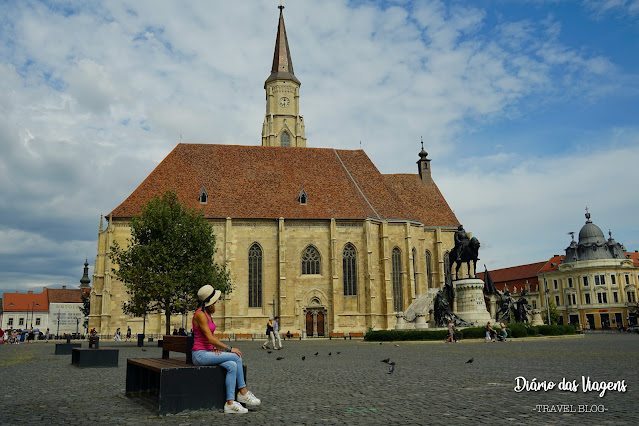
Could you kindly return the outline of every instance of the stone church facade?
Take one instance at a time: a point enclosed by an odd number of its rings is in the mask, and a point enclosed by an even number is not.
[[[261,146],[201,144],[179,144],[126,200],[107,215],[107,226],[101,219],[91,299],[90,325],[103,334],[131,326],[135,334],[142,331],[142,319],[124,315],[121,306],[127,298],[126,287],[112,275],[108,251],[114,240],[125,246],[130,234],[129,224],[132,216],[140,214],[147,201],[172,189],[186,207],[200,209],[213,226],[218,248],[214,261],[228,264],[234,286],[234,290],[218,303],[214,318],[220,333],[263,333],[268,316],[281,315],[281,330],[309,336],[326,335],[330,332],[364,331],[368,328],[390,329],[395,326],[396,314],[403,311],[422,293],[444,284],[447,253],[454,244],[454,232],[460,224],[431,177],[430,160],[422,146],[415,174],[381,174],[363,150],[343,150],[306,147],[303,118],[299,113],[300,83],[294,74],[281,8],[272,71],[265,83],[266,109]],[[146,333],[164,332],[164,315],[154,314],[146,319]],[[190,327],[190,318],[174,315],[170,328]]]

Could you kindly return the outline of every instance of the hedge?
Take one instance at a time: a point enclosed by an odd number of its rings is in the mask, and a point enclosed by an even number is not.
[[[422,341],[445,340],[448,334],[448,330],[380,330],[376,331],[370,330],[365,335],[364,340],[369,341]],[[574,326],[570,325],[546,325],[534,326],[522,323],[508,323],[507,328],[508,338],[518,338],[532,336],[545,336],[568,335],[577,333]],[[485,327],[469,327],[455,331],[459,339],[468,338],[485,338]],[[499,325],[494,331],[500,333]]]

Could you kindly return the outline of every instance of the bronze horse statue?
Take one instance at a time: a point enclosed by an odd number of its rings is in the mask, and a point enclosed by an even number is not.
[[[458,256],[458,252],[454,247],[449,254],[450,266],[449,272],[452,276],[452,271],[453,263],[456,263],[455,274],[455,280],[458,280],[458,272],[462,263],[466,262],[470,278],[476,278],[476,263],[478,259],[478,254],[480,243],[478,239],[474,237],[472,237],[467,244],[461,250],[461,255]],[[470,261],[473,260],[473,271],[471,276],[470,274]]]

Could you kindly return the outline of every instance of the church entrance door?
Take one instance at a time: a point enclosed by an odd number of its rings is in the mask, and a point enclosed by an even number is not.
[[[307,312],[306,315],[306,335],[310,337],[314,336],[313,335],[313,316],[311,312]]]
[[[323,312],[318,312],[317,317],[317,335],[320,336],[325,336],[324,329],[324,316]]]

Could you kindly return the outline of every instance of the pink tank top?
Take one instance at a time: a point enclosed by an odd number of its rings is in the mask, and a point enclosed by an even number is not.
[[[194,317],[192,321],[194,338],[193,348],[193,352],[202,350],[213,351],[214,347],[207,339],[202,330],[198,325]],[[213,334],[216,328],[215,323],[210,319],[209,315],[205,313],[210,331]],[[200,309],[194,311],[197,312],[202,310]]]

